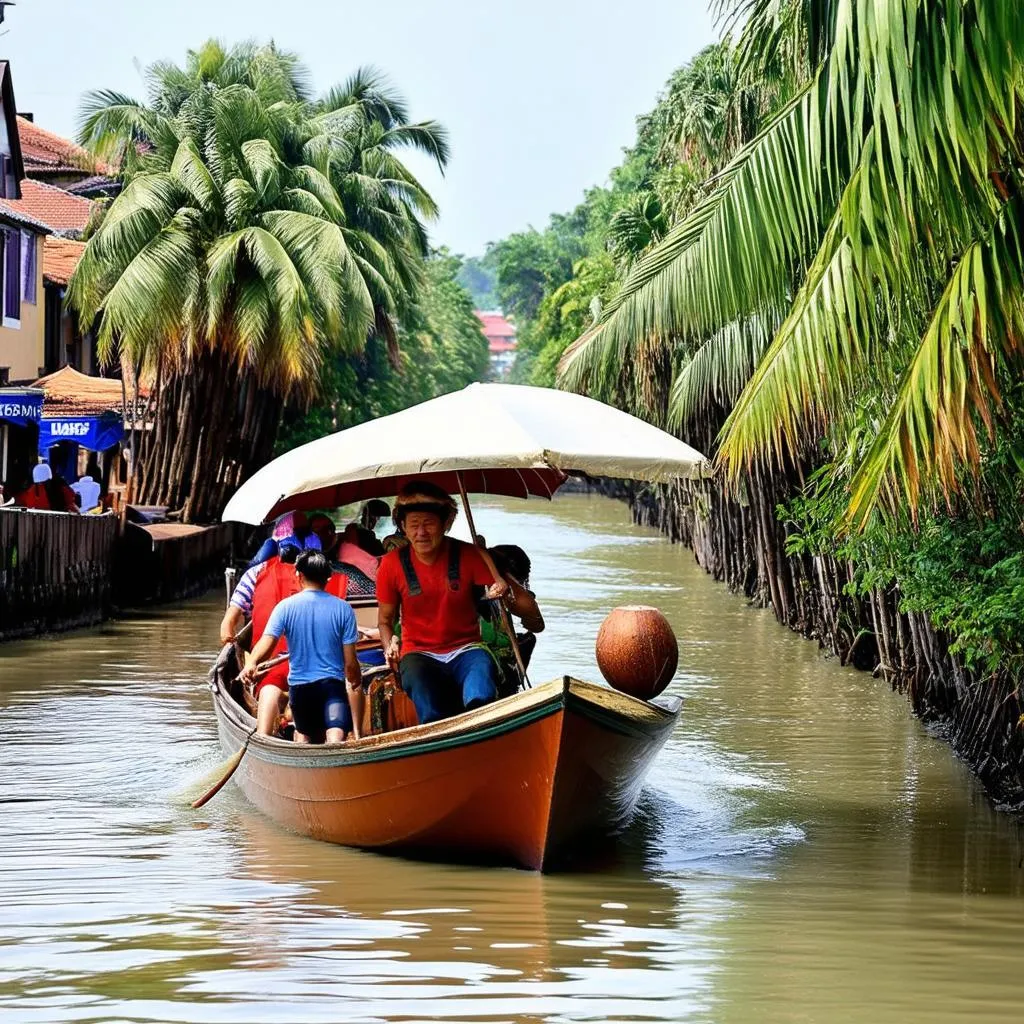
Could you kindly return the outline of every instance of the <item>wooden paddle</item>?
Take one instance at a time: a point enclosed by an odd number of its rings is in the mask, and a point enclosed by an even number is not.
[[[216,770],[216,782],[198,798],[191,803],[192,808],[197,809],[203,806],[219,792],[232,776],[239,766],[247,750],[250,740],[256,732],[256,727],[248,733],[242,746]],[[289,654],[285,653],[260,664],[256,670],[256,674],[263,674],[272,668],[288,659]]]
[[[248,747],[250,740],[257,731],[254,727],[248,734],[243,744],[238,751],[222,764],[217,771],[217,780],[206,792],[197,799],[191,802],[191,808],[197,809],[203,806],[219,792],[232,776],[240,764]]]

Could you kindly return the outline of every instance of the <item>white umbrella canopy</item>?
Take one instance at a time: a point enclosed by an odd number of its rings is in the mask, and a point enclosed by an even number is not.
[[[633,416],[587,397],[553,389],[501,384],[473,384],[462,390],[310,442],[285,454],[265,466],[238,490],[226,507],[223,519],[258,525],[290,510],[335,507],[364,499],[393,496],[409,477],[426,477],[453,493],[459,491],[459,476],[467,492],[551,496],[571,470],[593,475],[657,482],[698,474],[707,461],[699,452],[665,432]]]

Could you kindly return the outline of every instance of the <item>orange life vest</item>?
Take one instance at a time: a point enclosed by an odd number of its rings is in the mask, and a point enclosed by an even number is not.
[[[293,564],[283,563],[277,555],[268,560],[256,583],[253,594],[252,617],[252,638],[253,646],[263,636],[271,614],[277,603],[301,591],[301,585]],[[287,690],[288,663],[284,662],[274,667],[260,679],[260,685],[274,685]],[[343,599],[347,592],[347,578],[343,573],[333,572],[325,588],[327,592]],[[268,659],[287,652],[287,644],[283,635],[278,640]]]

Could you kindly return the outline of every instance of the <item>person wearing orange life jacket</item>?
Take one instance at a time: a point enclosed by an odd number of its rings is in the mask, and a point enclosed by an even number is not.
[[[303,548],[303,543],[293,536],[282,539],[279,543],[279,554],[267,561],[255,585],[252,604],[252,646],[254,651],[264,634],[274,608],[284,600],[302,590],[302,584],[295,568],[296,561]],[[262,735],[275,735],[288,686],[289,666],[286,661],[257,676],[255,691],[257,702],[257,731]],[[347,592],[347,580],[341,573],[332,573],[324,589],[329,593],[343,599]],[[272,648],[268,658],[287,653],[287,640],[282,636]],[[314,533],[305,538],[305,550],[319,550],[319,541]]]
[[[244,625],[252,616],[252,603],[256,583],[270,559],[279,554],[279,543],[290,538],[304,537],[310,532],[306,514],[300,511],[286,512],[274,522],[270,536],[263,543],[236,584],[220,626],[220,642],[222,646],[231,643]],[[322,550],[327,550],[321,535]]]

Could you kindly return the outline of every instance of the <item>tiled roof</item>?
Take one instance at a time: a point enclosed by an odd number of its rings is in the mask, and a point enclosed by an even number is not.
[[[504,318],[501,314],[476,311],[476,315],[481,321],[483,332],[488,339],[496,338],[515,339],[516,333],[515,327]]]
[[[110,173],[112,169],[101,161],[97,160],[82,147],[47,130],[19,115],[17,121],[25,172],[29,176],[50,173],[85,170],[102,174]]]
[[[85,242],[49,236],[44,239],[43,254],[43,281],[66,286],[85,248]]]
[[[481,322],[482,331],[488,342],[489,352],[493,355],[514,351],[517,345],[515,327],[500,314],[476,311],[477,316]]]
[[[80,234],[86,226],[93,204],[91,200],[72,195],[53,185],[26,178],[20,182],[22,196],[20,200],[9,199],[3,200],[4,205],[26,215],[47,226],[53,231]]]
[[[40,233],[49,233],[51,229],[44,223],[20,208],[20,201],[16,200],[0,199],[0,221],[7,223],[12,223],[35,230]]]
[[[121,191],[122,185],[121,180],[105,175],[94,175],[79,181],[63,185],[64,190],[75,195],[93,198],[115,196]]]

